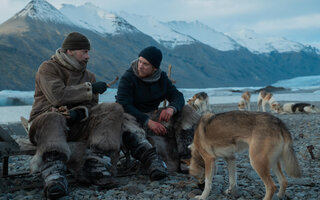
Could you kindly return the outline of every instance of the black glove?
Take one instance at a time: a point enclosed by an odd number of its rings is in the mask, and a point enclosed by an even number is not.
[[[67,119],[68,123],[71,123],[75,122],[80,121],[86,117],[84,111],[81,109],[77,109],[75,110],[69,110],[69,114],[70,118],[68,120]]]
[[[101,94],[104,93],[107,89],[107,84],[104,82],[100,82],[102,81],[94,83],[92,85],[92,91],[95,95],[97,93]]]

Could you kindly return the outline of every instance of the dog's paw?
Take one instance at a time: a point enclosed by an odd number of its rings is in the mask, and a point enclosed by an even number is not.
[[[203,198],[202,195],[198,195],[193,198],[200,200],[205,200],[207,198]]]
[[[228,189],[224,191],[224,194],[228,195],[231,194],[231,189],[229,187]]]
[[[224,193],[227,195],[236,196],[238,196],[238,192],[237,187],[231,187],[233,188],[228,188],[227,191],[226,189]]]

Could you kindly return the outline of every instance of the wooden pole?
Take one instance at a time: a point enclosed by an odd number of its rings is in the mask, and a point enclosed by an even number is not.
[[[170,63],[168,66],[168,77],[171,81],[171,72],[172,66]],[[165,104],[167,104],[167,100],[165,99],[163,102],[163,106],[165,109],[167,105]]]

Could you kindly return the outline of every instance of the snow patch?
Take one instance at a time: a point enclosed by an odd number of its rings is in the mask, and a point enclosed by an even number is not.
[[[195,41],[194,39],[184,34],[179,33],[178,31],[174,30],[171,28],[165,23],[159,21],[154,18],[154,17],[131,14],[125,12],[121,12],[117,14],[119,15],[123,18],[142,32],[150,36],[158,42],[162,44],[168,48],[173,48],[179,45],[190,44],[194,43]]]
[[[33,0],[27,4],[26,7],[19,12],[14,16],[14,18],[19,17],[23,17],[27,16],[33,19],[40,20],[46,22],[51,22],[59,24],[64,24],[73,25],[73,23],[68,19],[57,9],[46,1],[44,0]]]
[[[203,24],[198,21],[190,22],[190,23],[183,21],[172,21],[167,23],[168,26],[177,31],[186,35],[188,35],[197,40],[212,47],[221,51],[226,51],[239,49],[240,45],[230,37],[207,26]]]
[[[306,47],[302,44],[297,42],[290,41],[284,38],[280,37],[267,37],[260,35],[249,29],[243,29],[239,31],[240,32],[229,34],[229,35],[233,38],[241,45],[245,47],[250,51],[257,54],[262,53],[268,53],[273,51],[277,51],[281,53],[284,52],[288,52],[292,51],[297,52],[301,51]]]
[[[69,4],[63,4],[60,10],[63,14],[69,18],[76,25],[89,30],[104,34],[108,33],[109,34],[117,34],[127,32],[137,32],[138,30],[127,22],[127,21],[122,18],[111,12],[106,11],[96,6],[91,3],[86,3],[80,6],[76,6]]]

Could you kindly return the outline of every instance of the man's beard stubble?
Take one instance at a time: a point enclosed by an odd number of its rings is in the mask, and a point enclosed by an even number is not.
[[[86,67],[88,62],[88,60],[83,60],[85,61],[80,61],[79,63],[82,67]]]

